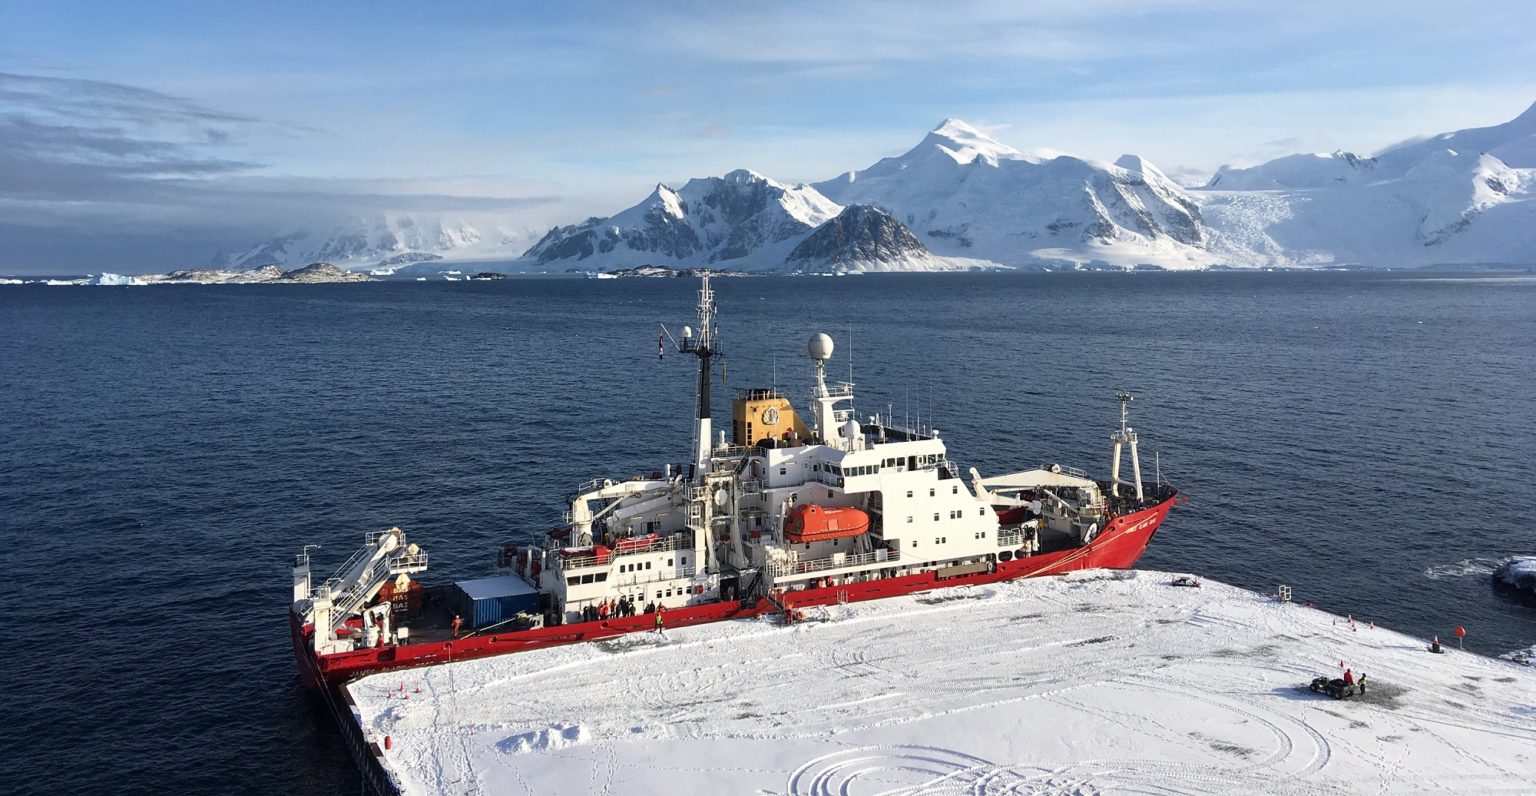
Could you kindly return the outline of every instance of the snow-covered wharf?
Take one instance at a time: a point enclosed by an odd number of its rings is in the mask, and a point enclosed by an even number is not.
[[[590,794],[667,793],[794,794],[1235,793],[1529,793],[1536,775],[1536,669],[1454,650],[1431,655],[1422,639],[1206,580],[1197,588],[1173,586],[1170,573],[1093,571],[809,610],[798,624],[765,618],[637,634],[613,640],[376,675],[348,685],[364,733],[378,745],[386,770],[403,793]],[[1341,676],[1344,666],[1369,678],[1364,696],[1338,701],[1306,690],[1315,675]]]

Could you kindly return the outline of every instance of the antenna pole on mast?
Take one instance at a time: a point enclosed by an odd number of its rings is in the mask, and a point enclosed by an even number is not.
[[[1132,394],[1122,389],[1115,393],[1121,409],[1121,427],[1111,436],[1114,443],[1114,454],[1111,477],[1111,493],[1118,498],[1120,481],[1119,475],[1123,445],[1129,445],[1135,482],[1136,497],[1139,502],[1144,499],[1143,485],[1139,466],[1138,443],[1137,433],[1128,423],[1128,404],[1135,399]]]

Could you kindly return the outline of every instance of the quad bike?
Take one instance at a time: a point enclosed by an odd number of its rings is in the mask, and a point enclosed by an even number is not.
[[[1347,682],[1340,678],[1317,677],[1309,684],[1309,689],[1315,693],[1325,694],[1333,699],[1340,700],[1356,696],[1357,688],[1355,684]]]

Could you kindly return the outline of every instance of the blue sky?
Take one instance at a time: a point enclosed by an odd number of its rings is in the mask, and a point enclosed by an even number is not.
[[[0,3],[0,272],[78,268],[110,255],[197,266],[221,245],[240,245],[317,215],[385,209],[475,214],[519,234],[618,210],[642,198],[653,185],[745,167],[784,181],[818,180],[905,150],[946,116],[962,117],[1019,149],[1046,147],[1106,160],[1131,151],[1191,180],[1224,163],[1249,164],[1291,152],[1346,149],[1367,153],[1406,137],[1505,121],[1536,101],[1536,41],[1529,2],[1486,2],[1462,11],[1440,3],[1107,2],[447,4],[347,3]]]

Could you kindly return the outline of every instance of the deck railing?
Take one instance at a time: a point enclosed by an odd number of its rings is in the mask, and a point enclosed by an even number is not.
[[[615,548],[611,550],[607,561],[600,562],[595,552],[589,555],[573,556],[569,557],[557,554],[552,557],[554,568],[563,570],[575,569],[609,563],[615,559],[634,554],[675,551],[678,547],[677,535],[664,537],[645,545],[641,545],[622,550]]]
[[[871,563],[895,562],[899,560],[899,550],[882,548],[870,552],[806,560],[769,564],[770,573],[776,576],[805,574],[842,568],[859,566]]]
[[[670,572],[666,569],[622,574],[612,580],[616,585],[625,586],[663,582],[669,580],[686,577],[691,578],[696,574],[697,570],[695,566],[673,568]]]

